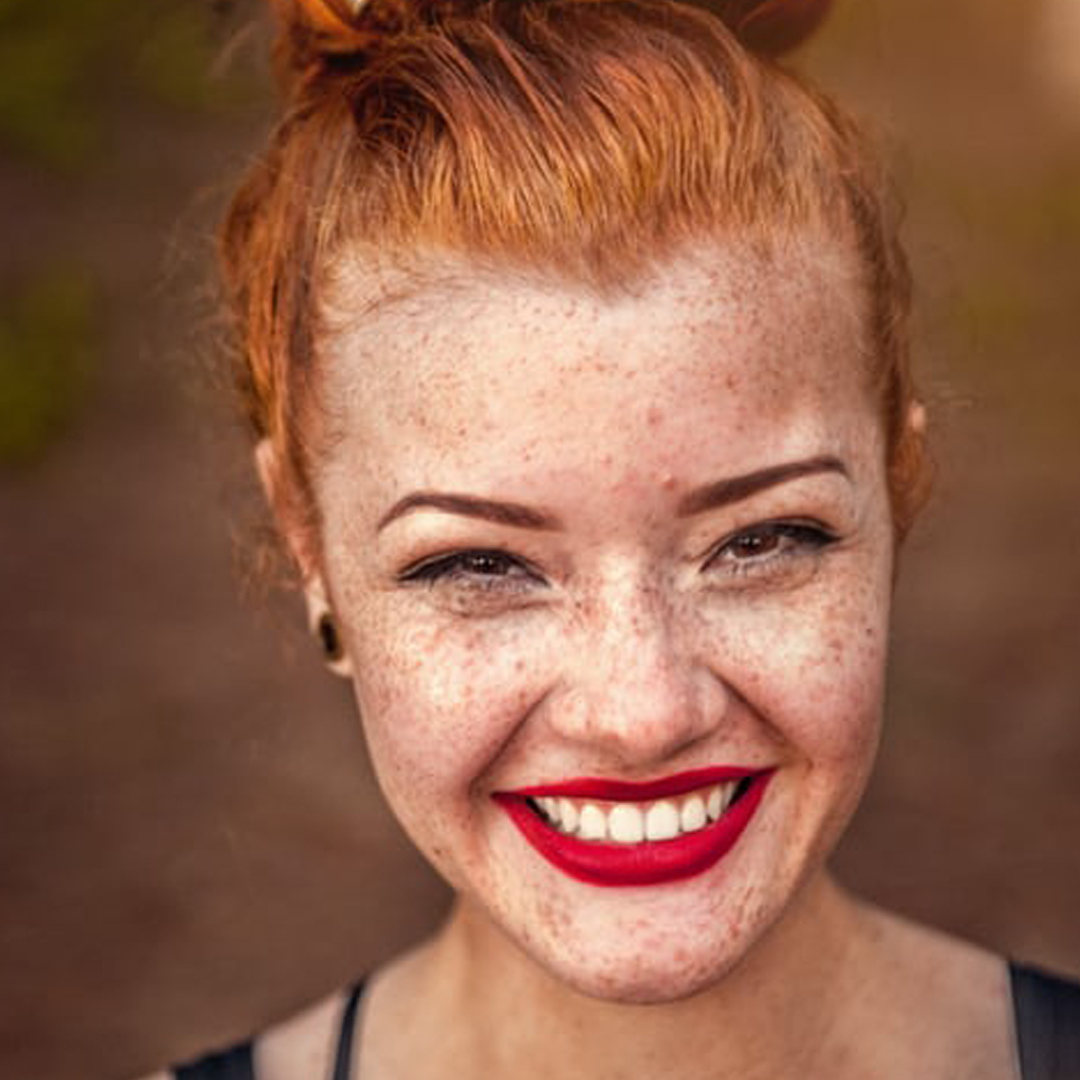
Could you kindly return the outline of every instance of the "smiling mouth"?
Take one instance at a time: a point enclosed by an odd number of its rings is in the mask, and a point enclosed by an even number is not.
[[[749,788],[749,778],[704,787],[681,796],[643,802],[587,800],[578,798],[543,796],[527,799],[529,806],[547,824],[561,833],[591,843],[635,844],[670,840],[701,831],[717,821]]]
[[[649,885],[677,881],[704,872],[720,860],[735,844],[753,818],[774,770],[721,767],[692,772],[645,784],[586,779],[506,793],[497,793],[494,797],[533,848],[558,869],[577,880],[596,885]]]

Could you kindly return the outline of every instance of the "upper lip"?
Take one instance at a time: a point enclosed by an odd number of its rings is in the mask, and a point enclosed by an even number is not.
[[[549,784],[542,784],[510,790],[504,794],[524,798],[535,798],[557,796],[576,798],[592,798],[610,801],[644,801],[683,794],[689,791],[715,784],[737,781],[768,771],[762,768],[724,765],[687,771],[648,781],[639,782],[593,777],[574,778]]]

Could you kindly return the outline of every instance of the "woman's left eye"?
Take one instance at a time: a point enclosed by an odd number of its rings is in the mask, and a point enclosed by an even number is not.
[[[837,541],[837,537],[823,526],[811,523],[779,521],[762,523],[742,530],[725,539],[712,553],[706,563],[705,569],[712,571],[719,570],[732,575],[769,575],[775,572],[783,573],[793,561],[811,557]]]

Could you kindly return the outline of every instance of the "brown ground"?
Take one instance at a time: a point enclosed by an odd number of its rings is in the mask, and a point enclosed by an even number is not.
[[[346,690],[323,675],[293,604],[242,598],[230,530],[248,520],[252,492],[240,443],[219,401],[198,379],[207,241],[227,180],[257,143],[261,117],[235,111],[197,123],[180,113],[133,109],[115,116],[108,159],[79,185],[0,162],[4,274],[45,252],[79,249],[104,286],[109,351],[90,409],[38,467],[0,477],[0,567],[5,615],[0,624],[0,1074],[8,1080],[117,1078],[244,1032],[353,977],[430,924],[443,893],[402,842],[374,793]],[[845,879],[883,902],[1001,949],[1080,973],[1080,269],[1080,98],[1073,111],[1040,80],[1032,0],[846,0],[807,62],[892,141],[911,206],[910,231],[922,288],[923,364],[938,408],[943,470],[936,503],[911,544],[899,597],[889,734],[875,785],[837,861]]]

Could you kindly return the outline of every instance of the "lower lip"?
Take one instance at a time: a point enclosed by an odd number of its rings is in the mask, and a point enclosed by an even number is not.
[[[772,771],[753,776],[741,797],[714,823],[698,831],[668,840],[626,844],[588,842],[566,835],[544,822],[521,797],[498,794],[494,797],[533,848],[559,870],[578,881],[599,886],[640,886],[675,882],[701,874],[720,861],[735,844],[752,819],[760,803]]]

